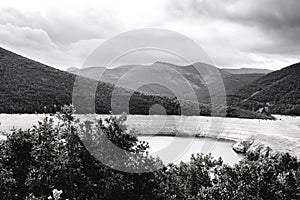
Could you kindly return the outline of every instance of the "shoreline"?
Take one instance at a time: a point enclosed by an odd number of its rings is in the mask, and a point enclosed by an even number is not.
[[[127,119],[124,123],[128,126],[128,130],[136,130],[136,136],[172,136],[183,137],[208,138],[231,141],[236,143],[252,139],[256,140],[261,144],[268,146],[276,152],[287,152],[300,158],[300,117],[281,115],[274,115],[278,120],[245,119],[241,118],[232,118],[228,117],[224,118],[220,117],[190,116],[171,116],[151,115],[127,115]],[[50,116],[51,115],[39,114],[0,114],[0,139],[6,138],[3,134],[1,137],[1,132],[9,133],[12,128],[20,129],[26,129],[35,125],[46,116]],[[76,115],[76,118],[79,118],[81,122],[97,118],[106,118],[111,115],[94,115]]]
[[[224,137],[220,137],[209,135],[201,135],[197,134],[193,135],[185,134],[174,134],[168,133],[170,134],[136,134],[137,137],[171,137],[188,138],[203,139],[207,139],[218,140],[228,142],[235,143],[240,141],[233,139]]]

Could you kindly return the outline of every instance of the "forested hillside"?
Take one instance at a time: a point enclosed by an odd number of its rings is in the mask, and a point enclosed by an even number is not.
[[[46,112],[55,112],[54,104],[59,108],[62,105],[71,103],[71,98],[73,85],[75,78],[75,76],[47,66],[40,63],[15,54],[4,49],[0,48],[0,91],[1,89],[0,98],[0,113],[23,113]]]
[[[233,105],[239,106],[239,107],[251,110],[256,110],[263,107],[268,107],[271,113],[281,114],[285,114],[300,115],[300,63],[298,63],[282,69],[281,70],[270,73],[254,82],[243,87],[236,92],[236,94],[232,96],[231,100]]]
[[[21,56],[1,48],[0,49],[0,113],[52,113],[58,111],[62,105],[68,104],[72,104],[72,97],[74,82],[76,78],[76,75],[61,71]],[[137,92],[134,92],[130,99],[130,113],[135,114],[148,114],[150,107],[155,104],[162,104],[166,109],[167,114],[178,114],[180,113],[178,101],[174,98],[161,97],[153,95],[148,95]],[[102,82],[99,81],[96,94],[88,94],[96,96],[95,102],[96,112],[104,114],[111,112],[111,100],[112,92],[114,88],[113,85]],[[121,98],[125,98],[132,94],[129,90],[123,89],[118,89],[117,98]],[[90,112],[85,108],[77,107],[78,112]],[[84,79],[85,84],[90,84],[95,82],[94,80]],[[117,106],[114,110],[121,112],[127,110],[122,110],[121,104],[119,109]],[[119,99],[121,103],[123,99]]]

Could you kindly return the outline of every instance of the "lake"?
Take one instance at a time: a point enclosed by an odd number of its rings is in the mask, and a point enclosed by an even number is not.
[[[150,116],[140,115],[128,115],[126,123],[129,129],[135,129],[138,135],[149,136],[158,135],[156,134],[165,135],[174,134],[184,136],[190,136],[197,135],[204,136],[208,138],[213,138],[228,139],[232,141],[237,141],[244,140],[251,137],[271,147],[273,150],[281,152],[288,152],[299,157],[300,157],[300,117],[274,115],[278,119],[276,120],[242,119],[198,116],[168,116],[154,115]],[[46,115],[40,114],[0,114],[0,139],[6,136],[1,136],[1,132],[8,132],[13,128],[29,128],[43,118]],[[89,115],[76,115],[82,121],[94,118],[105,118],[109,116],[105,115],[100,115],[93,114]],[[231,146],[231,143],[222,143],[223,140],[219,140],[217,147],[210,152],[218,158],[219,154],[214,154],[218,151],[223,152],[222,145]],[[154,145],[159,144],[158,146],[162,146],[158,143],[164,138],[157,139],[155,138],[149,141],[152,145],[152,151],[156,151]],[[201,137],[189,150],[193,152],[195,151],[199,152],[199,147],[198,142],[201,142]],[[209,144],[208,140],[204,144]],[[227,148],[231,151],[231,148]]]
[[[180,161],[187,162],[189,161],[192,154],[202,153],[205,154],[211,153],[213,157],[217,159],[217,158],[221,157],[226,164],[232,165],[236,163],[242,159],[244,155],[238,154],[232,150],[232,146],[234,142],[227,140],[207,138],[182,137],[158,136],[150,137],[148,136],[140,136],[138,140],[147,141],[150,147],[149,152],[150,155],[155,157],[157,156],[166,164],[171,163],[179,163]]]

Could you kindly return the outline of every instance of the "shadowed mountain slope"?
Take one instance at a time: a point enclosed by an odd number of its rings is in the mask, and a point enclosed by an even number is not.
[[[281,114],[285,114],[300,115],[300,63],[298,63],[282,69],[271,73],[249,84],[244,86],[237,91],[235,95],[231,96],[231,100],[232,104],[249,110],[257,110],[260,108],[265,107],[269,108],[271,113]]]

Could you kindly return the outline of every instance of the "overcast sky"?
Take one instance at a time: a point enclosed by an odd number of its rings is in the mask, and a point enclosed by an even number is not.
[[[274,70],[279,69],[293,63],[299,62],[300,44],[300,0],[147,0],[112,0],[80,1],[70,0],[66,1],[44,0],[14,0],[6,1],[2,0],[0,4],[0,46],[47,64],[62,69],[70,67],[80,67],[89,54],[104,41],[117,34],[135,29],[151,27],[162,28],[178,32],[191,38],[202,46],[217,66],[234,68],[245,67],[266,68]],[[136,60],[143,62],[141,58]]]

